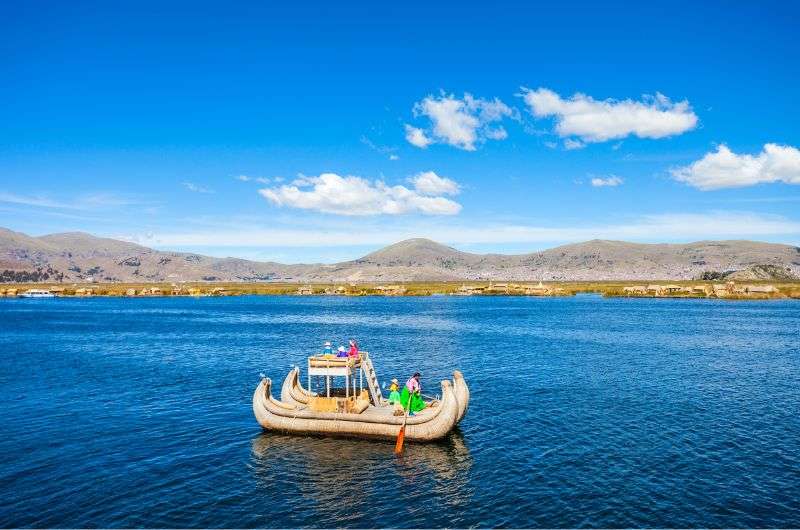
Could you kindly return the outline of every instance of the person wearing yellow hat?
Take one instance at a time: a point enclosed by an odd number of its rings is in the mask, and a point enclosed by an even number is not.
[[[397,379],[393,378],[389,387],[389,392],[388,403],[394,406],[394,415],[401,415],[404,413],[403,408],[400,401],[401,397],[399,391],[399,383]]]
[[[400,400],[399,383],[397,379],[393,378],[389,387],[389,392],[390,392],[388,400],[390,404]]]

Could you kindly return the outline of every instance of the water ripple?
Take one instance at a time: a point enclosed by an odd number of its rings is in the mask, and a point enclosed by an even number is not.
[[[0,382],[4,391],[0,440],[0,526],[41,527],[717,527],[800,526],[800,345],[800,305],[795,302],[730,302],[703,300],[611,300],[586,296],[571,298],[307,298],[250,296],[233,298],[103,299],[36,301],[0,300]],[[460,428],[439,444],[409,444],[403,458],[394,458],[390,442],[288,436],[262,432],[253,419],[250,400],[261,370],[277,380],[327,338],[341,343],[354,336],[375,355],[381,378],[402,377],[421,368],[426,391],[435,393],[439,382],[460,367],[470,383],[473,402]]]

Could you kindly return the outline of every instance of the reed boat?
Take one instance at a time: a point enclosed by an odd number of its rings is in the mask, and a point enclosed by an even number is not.
[[[369,355],[364,352],[364,358],[348,361],[325,359],[318,356],[309,357],[309,370],[328,378],[328,373],[335,373],[346,378],[344,398],[340,388],[337,396],[331,397],[330,383],[326,380],[326,395],[302,387],[299,367],[292,368],[286,376],[280,389],[280,399],[273,397],[273,383],[267,376],[262,378],[253,395],[253,411],[258,422],[264,429],[289,433],[332,435],[372,438],[395,439],[404,420],[403,416],[395,415],[395,408],[382,397]],[[406,419],[405,439],[418,441],[433,441],[445,437],[464,417],[468,408],[469,390],[462,373],[456,370],[453,374],[453,380],[442,380],[440,397],[427,400],[425,409]],[[368,389],[362,389],[359,393],[355,388],[355,374],[362,385],[366,376]],[[349,395],[350,383],[354,384],[353,395]],[[324,361],[328,366],[320,366]]]

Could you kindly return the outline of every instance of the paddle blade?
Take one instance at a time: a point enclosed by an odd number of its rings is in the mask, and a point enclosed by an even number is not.
[[[399,454],[403,452],[403,447],[405,431],[405,425],[403,425],[400,430],[398,434],[394,451],[395,454]]]

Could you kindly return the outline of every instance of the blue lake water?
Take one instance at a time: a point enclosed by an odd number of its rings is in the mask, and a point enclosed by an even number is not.
[[[795,301],[731,302],[708,300],[477,297],[363,298],[249,296],[222,298],[0,300],[0,527],[278,527],[307,526],[398,527],[481,526],[530,527],[800,527],[800,303]],[[403,458],[394,458],[390,442],[287,436],[262,432],[251,412],[251,397],[262,371],[280,383],[292,364],[300,364],[327,339],[343,342],[353,335],[373,356],[382,381],[422,371],[424,391],[434,393],[455,367],[463,371],[472,391],[471,407],[458,432],[436,445],[408,443]]]

